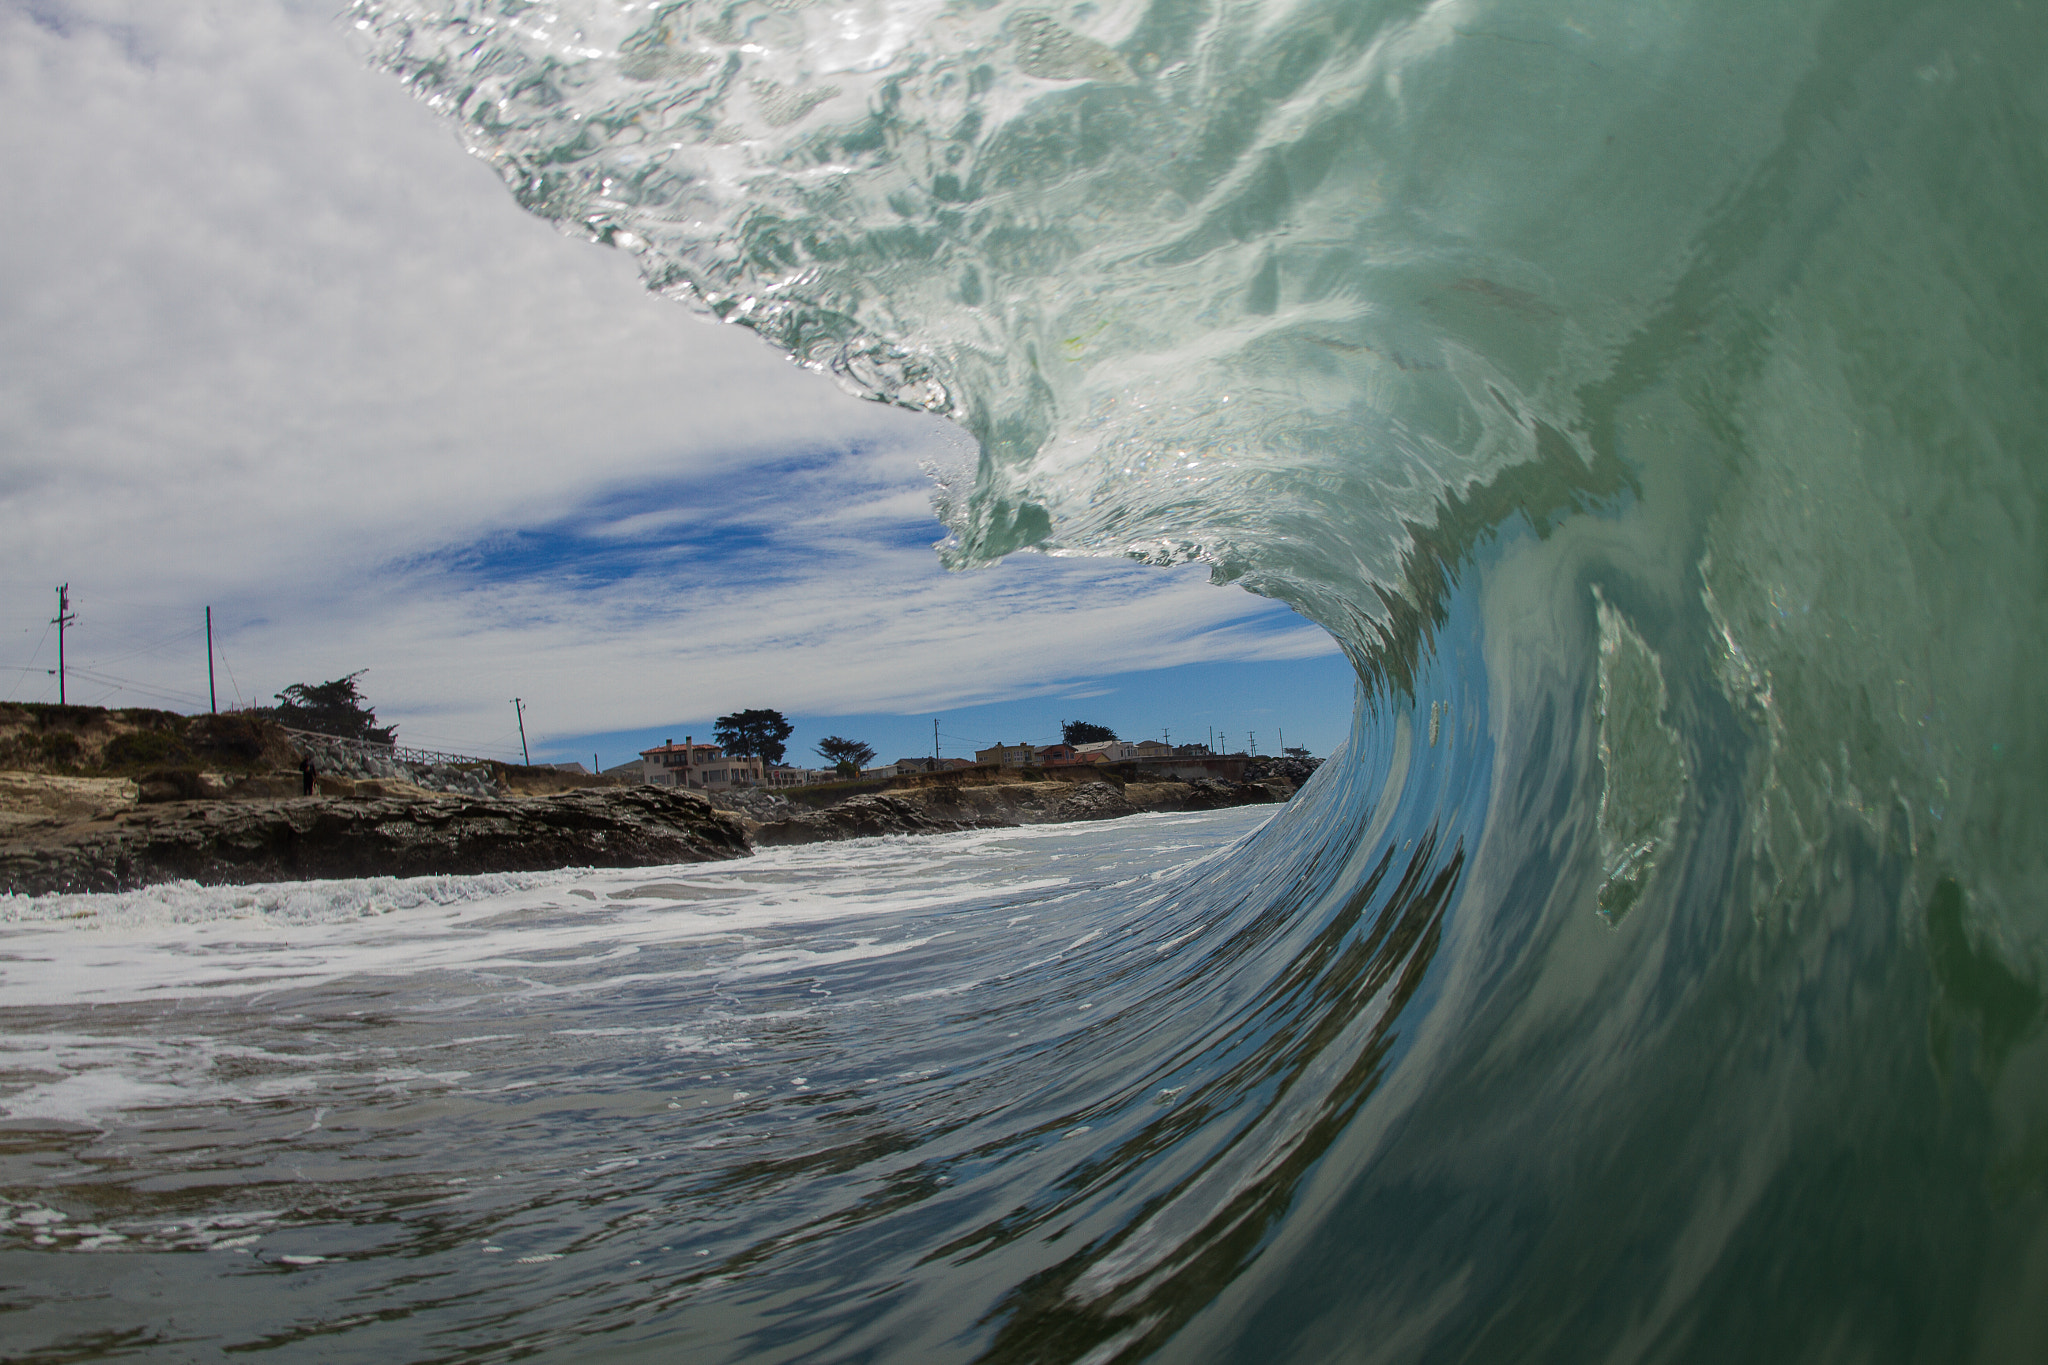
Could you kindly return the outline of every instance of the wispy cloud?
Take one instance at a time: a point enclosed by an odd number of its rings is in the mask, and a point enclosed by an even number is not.
[[[923,463],[960,464],[963,438],[946,424],[852,400],[733,329],[708,327],[640,291],[629,259],[560,237],[515,209],[494,177],[390,80],[361,67],[323,10],[260,0],[225,11],[108,0],[0,5],[0,172],[9,186],[11,247],[0,262],[0,691],[46,695],[52,584],[69,580],[81,609],[71,657],[91,674],[73,699],[139,703],[204,697],[200,609],[210,601],[228,666],[221,691],[257,701],[284,684],[372,668],[373,697],[414,736],[458,747],[499,737],[513,690],[601,731],[757,704],[821,713],[921,709],[1021,695],[1108,673],[1196,660],[1327,653],[1321,634],[1247,595],[1135,566],[1031,559],[960,577],[937,568]]]

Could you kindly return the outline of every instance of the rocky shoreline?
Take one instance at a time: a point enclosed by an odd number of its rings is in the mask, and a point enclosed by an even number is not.
[[[1202,810],[1286,801],[1295,785],[1280,778],[1257,783],[1208,780],[1116,784],[1106,781],[1028,781],[928,786],[855,796],[815,811],[769,793],[751,793],[735,802],[713,800],[746,820],[749,836],[757,846],[765,847],[902,833],[919,833],[1112,819],[1144,812]]]
[[[640,786],[520,798],[482,798],[431,794],[399,797],[173,801],[142,805],[96,820],[12,831],[0,844],[0,891],[29,895],[122,890],[176,880],[223,884],[368,876],[457,875],[581,866],[630,867],[745,857],[750,851],[742,823],[691,794]]]
[[[221,884],[368,876],[460,875],[573,867],[634,867],[746,857],[754,848],[871,837],[1115,818],[1147,811],[1199,810],[1286,801],[1306,774],[1275,770],[1246,783],[1217,780],[1134,782],[1048,780],[934,785],[856,795],[816,809],[761,791],[706,796],[648,785],[590,788],[547,795],[487,796],[427,792],[400,782],[358,782],[333,795],[290,798],[245,784],[239,794],[199,799],[139,800],[137,784],[109,779],[50,778],[28,773],[0,774],[0,893],[36,895],[124,890],[176,880]]]

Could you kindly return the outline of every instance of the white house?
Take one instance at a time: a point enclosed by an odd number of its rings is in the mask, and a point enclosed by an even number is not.
[[[771,788],[794,787],[815,783],[838,780],[837,769],[816,769],[800,768],[783,765],[773,765],[765,769],[763,784]]]
[[[1138,756],[1137,746],[1121,740],[1091,742],[1073,746],[1077,761],[1092,762],[1114,762]]]
[[[669,739],[663,745],[641,752],[643,782],[700,790],[720,790],[763,785],[765,768],[760,757],[725,756],[719,746],[710,744],[698,745],[687,735],[684,744],[679,746]]]

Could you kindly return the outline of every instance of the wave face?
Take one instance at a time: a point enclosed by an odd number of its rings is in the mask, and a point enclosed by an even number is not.
[[[2048,21],[2014,3],[1131,2],[1048,7],[977,0],[622,4],[360,0],[353,13],[378,59],[448,114],[530,210],[638,255],[650,286],[760,335],[868,397],[950,414],[981,441],[976,473],[945,492],[951,564],[1037,549],[1194,562],[1319,621],[1359,667],[1360,708],[1348,753],[1239,859],[1180,884],[1171,910],[1213,945],[1125,980],[1133,1004],[1093,1035],[1084,1109],[1121,1116],[1117,1143],[1085,1145],[1054,1178],[926,1236],[924,1259],[887,1285],[842,1278],[816,1300],[822,1356],[908,1349],[991,1359],[2004,1360],[2048,1358],[2048,1048],[2043,486],[2048,469]],[[848,1218],[840,1258],[875,1227]]]

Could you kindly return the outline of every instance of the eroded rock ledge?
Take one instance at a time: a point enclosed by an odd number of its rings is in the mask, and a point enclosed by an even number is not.
[[[368,876],[455,875],[575,867],[633,867],[745,857],[750,851],[742,823],[694,794],[647,786],[507,799],[426,795],[345,801],[318,797],[273,801],[182,801],[139,806],[107,817],[10,830],[0,844],[0,890],[20,894],[119,890],[183,879],[212,884]]]
[[[853,796],[816,809],[761,790],[706,797],[648,785],[585,789],[544,796],[476,797],[431,793],[399,783],[352,782],[344,795],[269,800],[243,791],[222,799],[139,802],[135,782],[54,777],[0,773],[0,892],[32,895],[123,890],[180,879],[215,884],[375,876],[456,875],[578,867],[639,867],[743,857],[754,847],[1115,818],[1147,811],[1188,811],[1287,801],[1294,791],[1293,774],[1273,772],[1251,782],[1059,780],[941,784]]]
[[[776,796],[763,801],[760,794],[740,808],[755,844],[764,847],[904,833],[935,833],[955,830],[1111,819],[1147,811],[1190,811],[1286,801],[1295,787],[1283,779],[1256,783],[1199,780],[1117,784],[1104,781],[1049,781],[932,786],[852,797],[831,806],[811,811]]]

